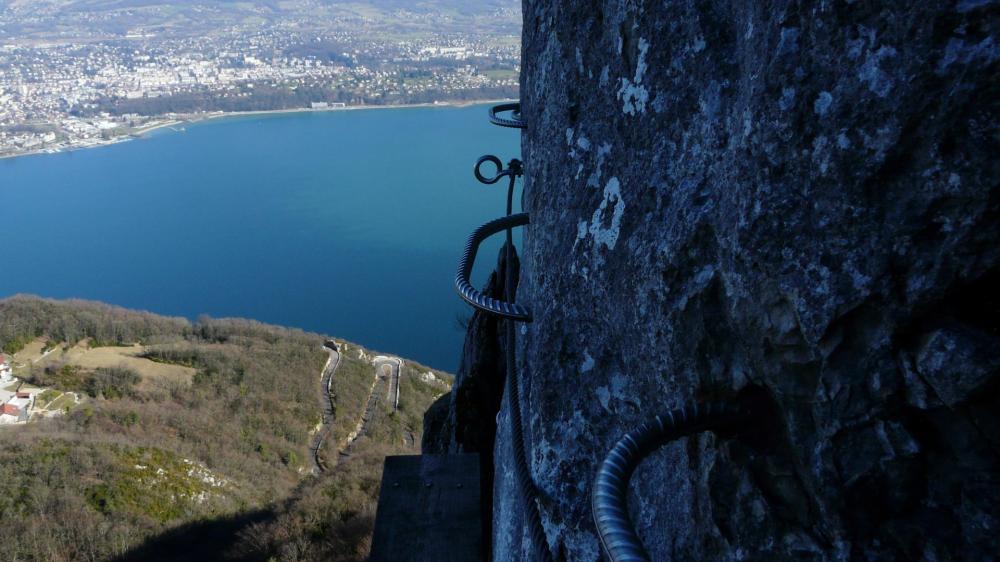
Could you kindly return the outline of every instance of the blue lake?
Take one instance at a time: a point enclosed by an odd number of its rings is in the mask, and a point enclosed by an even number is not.
[[[83,298],[175,316],[237,316],[329,334],[454,372],[464,336],[456,319],[470,312],[453,291],[452,280],[467,235],[479,224],[504,213],[505,187],[480,185],[471,174],[479,156],[492,152],[505,161],[519,154],[519,134],[489,125],[485,105],[460,108],[419,108],[287,114],[233,118],[188,125],[183,132],[161,130],[143,139],[100,148],[0,161],[0,296],[26,292],[52,298]],[[495,261],[498,242],[482,252],[475,281],[480,284]]]

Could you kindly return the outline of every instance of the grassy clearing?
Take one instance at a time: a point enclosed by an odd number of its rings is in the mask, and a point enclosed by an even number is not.
[[[33,339],[25,344],[13,354],[13,360],[12,365],[16,370],[20,364],[29,364],[38,360],[43,355],[43,349],[47,343],[45,338],[38,337]],[[4,348],[9,350],[17,345],[12,346],[9,342]]]
[[[91,347],[91,340],[83,340],[72,346],[59,346],[43,357],[40,348],[36,349],[38,342],[33,342],[25,356],[27,366],[19,370],[21,375],[29,379],[40,369],[66,365],[86,371],[92,371],[103,368],[125,367],[139,374],[142,379],[141,389],[148,390],[158,381],[179,384],[189,384],[197,370],[193,367],[154,361],[144,357],[163,345],[147,346],[142,345]]]
[[[482,73],[490,79],[515,79],[519,78],[518,72],[513,70],[499,69],[493,70],[487,70]]]
[[[63,395],[63,393],[54,389],[47,389],[39,394],[36,399],[35,404],[36,408],[46,409],[55,400]]]
[[[63,393],[46,405],[44,409],[51,411],[67,410],[76,404],[76,398],[71,394]]]

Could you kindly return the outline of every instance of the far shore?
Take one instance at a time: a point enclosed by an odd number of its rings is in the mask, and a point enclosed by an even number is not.
[[[495,103],[504,103],[518,100],[510,99],[488,99],[484,100],[456,101],[413,104],[363,105],[319,108],[301,108],[232,112],[221,111],[190,114],[170,114],[154,120],[149,124],[138,127],[129,133],[112,139],[97,141],[83,145],[44,148],[15,154],[0,155],[0,160],[17,158],[34,155],[62,153],[117,144],[145,136],[157,130],[221,119],[284,114],[329,112],[361,110],[394,109],[437,107],[449,107],[456,108]]]

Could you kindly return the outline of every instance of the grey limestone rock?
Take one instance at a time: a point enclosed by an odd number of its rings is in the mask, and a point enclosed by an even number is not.
[[[997,291],[1000,286],[1000,204],[997,113],[1000,3],[988,0],[947,2],[776,1],[564,2],[525,0],[522,83],[525,208],[529,213],[518,299],[533,308],[534,322],[519,331],[518,354],[529,457],[550,545],[565,560],[597,561],[601,556],[589,510],[589,491],[598,462],[622,433],[651,416],[693,400],[731,396],[750,384],[765,389],[776,405],[766,446],[710,434],[684,439],[653,454],[634,475],[629,503],[640,534],[655,560],[991,560],[1000,550],[1000,508]],[[531,559],[514,483],[505,401],[497,433],[493,552],[496,560]]]

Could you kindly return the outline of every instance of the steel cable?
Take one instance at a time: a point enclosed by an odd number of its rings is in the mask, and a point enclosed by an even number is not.
[[[522,172],[521,163],[515,159],[511,161],[508,169],[504,170],[499,159],[492,156],[485,156],[476,163],[475,175],[482,183],[493,184],[505,176],[509,178],[507,197],[506,216],[489,222],[476,229],[469,239],[456,276],[456,287],[460,296],[474,307],[482,311],[505,319],[505,341],[506,389],[511,428],[511,445],[513,452],[518,497],[524,508],[524,513],[536,561],[549,562],[553,560],[542,523],[537,500],[538,494],[530,472],[525,445],[518,378],[515,360],[516,332],[514,322],[530,322],[532,318],[530,310],[515,303],[513,227],[529,225],[529,217],[527,213],[513,214],[513,192],[516,179]],[[472,286],[469,279],[479,246],[485,238],[501,231],[506,232],[504,283],[504,301],[484,295]],[[488,177],[482,174],[481,166],[486,162],[492,162],[498,169],[494,176]],[[491,110],[491,121],[495,115]]]
[[[538,493],[530,472],[525,445],[518,379],[515,358],[516,335],[514,322],[532,322],[531,311],[515,302],[512,228],[529,224],[528,213],[512,214],[512,201],[515,179],[523,173],[521,162],[514,159],[506,170],[496,156],[484,156],[476,163],[475,176],[483,184],[493,184],[505,176],[509,178],[506,216],[489,222],[476,229],[469,239],[456,276],[456,288],[463,299],[477,309],[505,319],[506,389],[511,426],[511,438],[519,498],[524,508],[535,558],[545,562],[553,561],[537,503]],[[592,491],[592,512],[602,547],[613,562],[652,562],[635,530],[628,513],[627,498],[629,480],[641,461],[654,450],[672,441],[701,431],[730,429],[751,419],[747,404],[720,403],[694,404],[657,416],[634,431],[625,434],[615,445],[600,465]],[[504,300],[488,297],[474,288],[468,280],[480,245],[487,237],[506,230]],[[490,107],[489,118],[493,124],[505,127],[525,129],[527,124],[521,120],[520,102]],[[486,161],[494,164],[498,171],[492,176],[483,175],[481,168]],[[510,119],[497,114],[511,111]]]
[[[455,279],[456,288],[461,298],[474,307],[490,314],[517,321],[529,322],[533,319],[530,310],[521,305],[489,297],[473,287],[469,279],[478,251],[479,245],[489,236],[517,226],[523,226],[529,224],[529,217],[525,212],[493,220],[477,228],[470,237],[460,262],[459,269]]]
[[[489,120],[494,124],[502,127],[524,129],[528,128],[526,124],[522,119],[520,111],[521,107],[521,103],[509,103],[492,106],[489,111]],[[498,114],[507,111],[511,111],[511,118],[500,117]]]
[[[624,435],[614,446],[600,465],[592,491],[592,513],[602,546],[612,562],[652,562],[635,530],[628,512],[627,499],[629,481],[634,471],[646,456],[663,445],[680,438],[706,430],[727,430],[752,419],[745,406],[728,403],[710,403],[704,405],[694,404],[655,417],[635,430]]]

